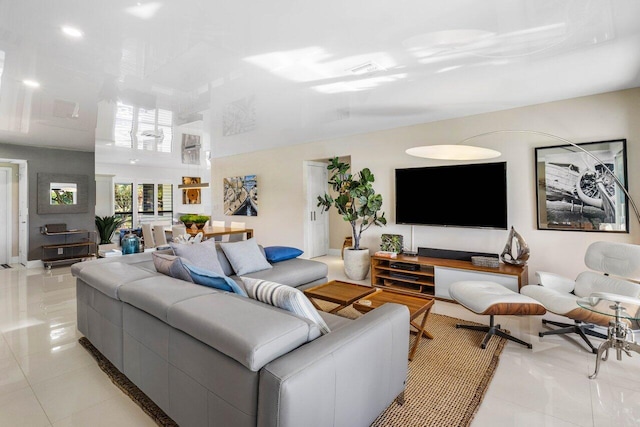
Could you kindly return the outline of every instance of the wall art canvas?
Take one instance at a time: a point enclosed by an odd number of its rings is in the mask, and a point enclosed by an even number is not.
[[[200,164],[200,158],[201,144],[199,135],[183,134],[182,137],[182,164]]]
[[[183,190],[182,204],[201,204],[201,188],[189,188]],[[201,177],[189,177],[183,176],[182,181],[183,184],[201,184]]]
[[[607,232],[628,232],[628,206],[625,195],[615,179],[626,188],[627,184],[626,153],[626,139],[577,144],[586,151],[585,153],[570,145],[536,148],[536,165],[538,229]]]
[[[257,216],[258,212],[258,191],[256,175],[249,175],[224,178],[224,209],[225,215]]]

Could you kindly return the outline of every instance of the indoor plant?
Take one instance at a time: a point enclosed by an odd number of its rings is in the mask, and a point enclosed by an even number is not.
[[[382,202],[382,196],[373,189],[374,176],[368,168],[363,169],[355,175],[349,172],[350,164],[339,161],[338,157],[331,159],[327,167],[330,172],[329,185],[338,194],[335,199],[330,195],[318,196],[318,206],[323,206],[325,212],[334,206],[345,221],[351,224],[353,239],[353,247],[347,249],[344,253],[345,272],[350,279],[361,280],[365,278],[369,270],[370,261],[368,249],[360,247],[362,233],[372,225],[382,226],[386,224],[385,213],[381,212]]]
[[[116,230],[125,222],[124,218],[114,215],[101,217],[99,216],[95,216],[95,223],[100,239],[99,245],[107,244],[111,244],[113,236]]]
[[[182,215],[179,219],[184,223],[187,228],[191,228],[195,224],[197,228],[203,228],[205,224],[211,217],[205,215],[191,214]]]

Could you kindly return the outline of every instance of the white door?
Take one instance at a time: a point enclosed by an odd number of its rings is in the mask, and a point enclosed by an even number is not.
[[[306,214],[307,244],[307,255],[311,258],[327,255],[329,247],[329,212],[322,212],[322,208],[317,206],[317,200],[318,196],[322,196],[328,191],[328,173],[326,163],[311,162],[307,162],[307,210]]]
[[[27,266],[28,244],[28,186],[27,163],[22,161],[19,165],[19,214],[19,262],[23,265]]]
[[[7,264],[10,262],[11,252],[11,237],[10,210],[12,205],[11,202],[11,169],[7,168],[0,168],[0,264]]]

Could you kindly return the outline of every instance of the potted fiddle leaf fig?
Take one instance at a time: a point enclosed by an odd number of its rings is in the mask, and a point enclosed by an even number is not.
[[[355,280],[362,280],[368,275],[370,264],[370,257],[368,248],[360,248],[361,234],[373,225],[380,226],[386,225],[385,212],[381,212],[382,202],[382,196],[374,191],[373,184],[375,177],[367,167],[363,169],[355,175],[350,173],[350,164],[340,161],[338,157],[331,159],[327,167],[330,173],[329,184],[337,195],[334,199],[329,193],[318,197],[318,207],[322,206],[326,212],[333,206],[344,219],[351,224],[353,239],[353,247],[345,250],[344,255],[345,272],[348,277]]]

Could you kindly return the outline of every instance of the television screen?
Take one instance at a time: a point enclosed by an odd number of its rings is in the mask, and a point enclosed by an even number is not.
[[[396,207],[396,223],[405,224],[485,228],[507,229],[507,207],[506,162],[397,169],[395,170]]]

